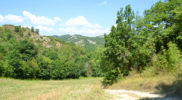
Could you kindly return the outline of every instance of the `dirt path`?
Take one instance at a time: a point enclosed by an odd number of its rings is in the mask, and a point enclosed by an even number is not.
[[[165,97],[165,95],[159,94],[153,94],[148,92],[144,92],[129,90],[112,90],[106,89],[105,91],[110,94],[111,94],[114,99],[117,100],[179,100],[178,98],[172,97]]]

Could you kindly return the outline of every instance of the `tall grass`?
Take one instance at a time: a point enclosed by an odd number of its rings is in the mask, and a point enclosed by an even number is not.
[[[125,89],[132,90],[147,91],[157,93],[163,93],[168,95],[169,94],[176,94],[180,96],[182,96],[182,59],[181,59],[179,64],[180,65],[176,66],[176,69],[171,71],[171,72],[164,70],[157,71],[158,73],[156,74],[156,67],[158,66],[148,68],[141,73],[139,73],[135,71],[131,71],[129,75],[130,76],[124,77],[126,78],[121,78],[118,82],[109,87],[111,89]]]
[[[100,84],[101,79],[97,78],[82,79],[74,80],[62,80],[64,81],[56,80],[43,81],[41,80],[18,80],[14,79],[0,78],[0,100],[109,100],[109,95],[106,94],[103,90],[101,85]]]

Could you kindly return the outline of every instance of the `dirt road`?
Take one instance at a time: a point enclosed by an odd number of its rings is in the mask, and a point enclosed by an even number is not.
[[[144,92],[129,90],[112,90],[106,89],[105,91],[110,94],[111,94],[112,97],[116,100],[179,100],[178,98],[174,97],[166,97],[165,95],[159,94],[153,94],[148,92]]]

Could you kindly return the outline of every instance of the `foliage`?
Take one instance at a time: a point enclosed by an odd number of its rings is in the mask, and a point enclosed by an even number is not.
[[[23,32],[22,31],[21,26],[15,26],[14,29],[15,33],[16,32],[21,36],[23,36]]]
[[[169,42],[168,45],[168,50],[167,50],[163,48],[162,47],[162,51],[157,55],[153,57],[152,62],[153,60],[153,65],[155,68],[155,72],[158,73],[161,71],[171,71],[176,70],[177,66],[178,67],[180,56],[180,51],[178,49],[176,44],[171,42]]]
[[[84,48],[78,47],[71,43],[65,43],[65,42],[55,38],[51,37],[47,37],[39,36],[38,34],[38,30],[34,30],[33,26],[31,29],[24,28],[20,26],[5,25],[1,27],[0,28],[0,76],[17,78],[24,79],[55,79],[76,78],[80,78],[78,77],[82,76],[86,77],[89,70],[86,69],[86,65],[87,61],[90,66],[90,60],[95,56],[89,56],[89,55]],[[100,68],[96,68],[97,66],[92,67],[91,65],[90,67],[95,69],[90,71],[93,73],[97,73]],[[98,74],[94,74],[93,76],[99,76]],[[19,34],[21,31],[22,35]]]
[[[92,56],[90,61],[89,62],[89,63],[92,67],[92,73],[93,71],[92,76],[97,77],[103,76],[103,73],[101,69],[101,59],[103,55],[104,48],[102,47],[97,47],[93,53],[91,53],[91,57]]]
[[[131,54],[132,50],[131,52],[132,44],[131,46],[132,41],[132,37],[134,36],[132,25],[133,25],[134,14],[129,5],[125,8],[124,12],[122,8],[121,9],[117,14],[117,19],[116,21],[117,27],[112,26],[111,31],[109,35],[105,35],[105,46],[106,50],[104,52],[104,56],[102,59],[103,61],[102,66],[103,71],[106,72],[106,76],[103,82],[105,84],[111,84],[115,82],[118,76],[123,75],[128,75],[128,73],[132,66],[131,65],[132,61],[131,60],[132,55]]]
[[[34,32],[35,31],[33,25],[31,28],[31,32]]]
[[[37,29],[36,28],[35,33],[39,34],[39,29]]]
[[[182,11],[181,13],[182,4],[181,0],[166,0],[157,2],[149,9],[144,12],[144,17],[134,16],[134,13],[129,5],[126,6],[125,9],[121,8],[121,10],[117,12],[116,27],[112,25],[110,34],[104,36],[105,42],[105,49],[104,54],[102,58],[102,69],[105,74],[105,77],[103,83],[105,86],[112,84],[117,81],[118,78],[129,75],[128,74],[131,70],[135,70],[141,72],[148,67],[154,66],[157,74],[161,71],[169,71],[176,70],[179,62],[180,56],[180,50],[182,49],[181,40],[182,34],[181,21]]]

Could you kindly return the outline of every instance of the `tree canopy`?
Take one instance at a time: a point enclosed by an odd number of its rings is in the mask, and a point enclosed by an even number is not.
[[[168,69],[172,70],[176,65],[179,61],[180,53],[179,53],[182,48],[181,45],[181,19],[182,19],[181,15],[182,1],[180,0],[167,0],[161,1],[155,3],[150,9],[146,10],[143,17],[135,15],[130,5],[126,5],[125,9],[121,8],[117,13],[116,26],[111,26],[111,32],[107,35],[105,35],[105,50],[102,59],[102,69],[105,73],[105,77],[103,83],[106,85],[112,84],[117,81],[117,79],[123,76],[127,76],[131,70],[136,70],[139,72],[141,72],[147,67],[153,66],[161,61],[160,65],[164,66],[166,65],[167,67],[162,69]],[[153,61],[155,57],[159,60]]]

